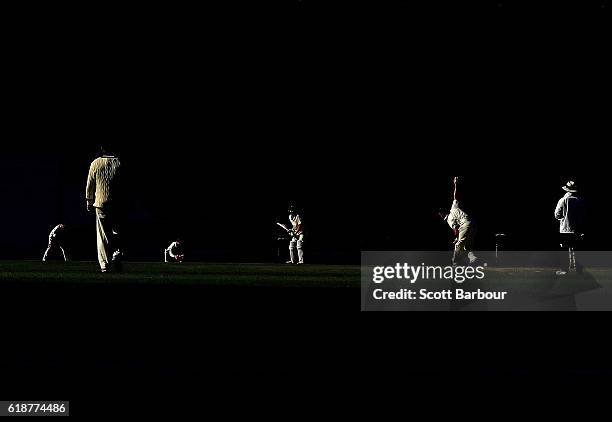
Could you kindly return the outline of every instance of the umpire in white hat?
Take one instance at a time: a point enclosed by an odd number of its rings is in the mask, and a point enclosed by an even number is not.
[[[568,251],[568,258],[567,265],[563,265],[561,270],[556,273],[559,275],[565,275],[570,271],[575,271],[580,272],[581,268],[576,259],[576,249],[584,235],[584,230],[586,219],[586,209],[584,200],[579,194],[579,189],[578,185],[574,180],[570,180],[561,188],[567,193],[559,200],[555,210],[555,218],[560,222],[560,243],[562,248]],[[561,262],[565,261],[564,257]]]

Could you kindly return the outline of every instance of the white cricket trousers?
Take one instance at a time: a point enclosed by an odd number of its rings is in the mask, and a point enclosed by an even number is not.
[[[292,263],[296,263],[296,250],[297,252],[298,263],[303,264],[304,262],[304,255],[303,248],[304,238],[304,234],[302,234],[297,238],[292,238],[289,244],[290,260]]]
[[[105,271],[109,270],[109,264],[112,260],[114,258],[120,257],[119,232],[117,217],[114,213],[109,210],[101,208],[96,208],[96,220],[97,242],[98,259],[101,270],[105,272]]]
[[[473,251],[475,237],[476,235],[476,225],[473,223],[466,223],[459,228],[459,234],[455,247],[453,258],[453,264],[458,264],[466,253],[470,264],[473,264],[477,259],[477,258]]]

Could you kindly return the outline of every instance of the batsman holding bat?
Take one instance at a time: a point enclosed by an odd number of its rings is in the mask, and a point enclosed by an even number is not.
[[[295,205],[292,202],[289,206],[289,220],[291,224],[291,228],[281,223],[276,223],[281,227],[286,230],[290,237],[289,249],[290,253],[290,260],[286,263],[291,264],[297,264],[299,265],[304,264],[304,254],[303,250],[304,238],[302,219],[297,210]],[[296,259],[296,251],[297,253],[297,262]]]
[[[470,264],[475,263],[478,259],[474,253],[473,248],[476,231],[476,225],[470,218],[467,213],[460,208],[460,204],[458,200],[458,189],[459,177],[454,177],[453,182],[454,186],[453,201],[450,213],[443,210],[439,210],[440,217],[449,224],[455,235],[453,261],[453,265],[458,265],[460,261],[464,259],[466,254]]]

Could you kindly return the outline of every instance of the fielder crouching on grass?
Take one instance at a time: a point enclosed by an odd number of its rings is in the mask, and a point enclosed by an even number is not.
[[[453,261],[453,265],[459,265],[466,255],[470,264],[474,264],[478,259],[473,251],[476,231],[476,225],[468,215],[468,214],[461,209],[458,199],[458,185],[459,177],[453,179],[454,186],[453,201],[450,213],[443,209],[439,210],[440,217],[449,224],[455,235]]]
[[[63,224],[59,224],[51,231],[49,235],[48,246],[44,253],[42,260],[44,262],[48,261],[49,256],[55,252],[61,252],[63,258],[67,263],[68,259],[63,246],[65,235],[65,230],[66,226]]]
[[[121,272],[121,253],[119,239],[119,225],[121,217],[121,201],[119,177],[121,165],[119,157],[115,155],[110,147],[105,146],[101,148],[101,156],[92,162],[88,176],[86,190],[87,211],[95,210],[96,216],[97,245],[98,259],[101,271],[105,273],[111,270],[111,261],[115,271]]]
[[[177,262],[179,263],[184,261],[183,244],[182,240],[178,239],[170,244],[164,251],[164,263],[173,262]]]

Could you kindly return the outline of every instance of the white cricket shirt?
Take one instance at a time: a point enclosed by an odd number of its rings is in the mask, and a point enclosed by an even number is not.
[[[289,219],[292,225],[292,228],[295,230],[298,226],[302,224],[299,214],[290,214],[289,217]]]
[[[458,200],[454,200],[448,218],[447,216],[447,221],[449,225],[452,229],[457,229],[467,224],[470,224],[469,216],[465,212],[460,209]]]

